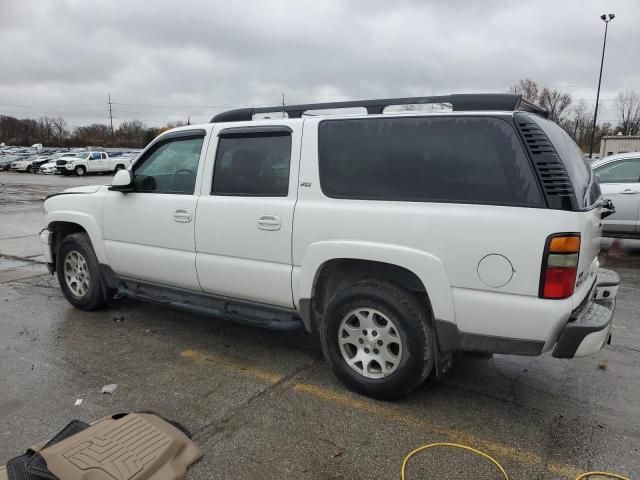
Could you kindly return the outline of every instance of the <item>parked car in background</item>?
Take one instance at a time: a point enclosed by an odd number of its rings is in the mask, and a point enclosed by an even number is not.
[[[48,174],[56,174],[57,172],[57,166],[56,161],[50,161],[40,166],[37,172],[37,173]]]
[[[12,163],[11,168],[12,171],[32,173],[35,173],[41,165],[49,161],[51,157],[47,156],[35,155],[22,160],[17,161]]]
[[[16,155],[7,155],[0,158],[0,171],[9,171],[13,162],[20,158]]]
[[[57,168],[59,173],[66,175],[74,174],[78,176],[82,176],[88,173],[109,173],[118,171],[130,167],[131,161],[127,158],[121,157],[111,158],[106,152],[96,151],[89,151],[77,156],[66,159],[62,158],[57,161]]]
[[[639,217],[640,213],[640,151],[609,156],[593,163],[592,167],[595,175],[599,181],[603,196],[613,202],[616,212],[603,220],[603,235],[611,237],[636,238],[640,237]]]

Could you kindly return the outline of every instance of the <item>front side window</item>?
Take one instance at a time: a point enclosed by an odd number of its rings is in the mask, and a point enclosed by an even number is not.
[[[228,196],[257,196],[272,197],[288,195],[290,162],[291,158],[291,134],[260,134],[220,137],[215,162],[213,178],[212,194]]]
[[[609,183],[640,183],[640,159],[629,159],[627,160],[615,161],[595,168],[594,172],[600,183],[606,184]]]
[[[326,196],[340,198],[382,200],[493,204],[543,207],[544,202],[529,161],[511,124],[501,119],[488,117],[435,116],[433,117],[326,120],[319,124],[319,162],[321,187]]]
[[[97,152],[94,152],[90,154],[89,160],[97,160],[101,159],[101,154]]]
[[[204,137],[200,136],[196,138],[191,137],[174,139],[158,143],[149,151],[141,161],[137,162],[133,172],[133,181],[135,190],[143,192],[189,194],[194,194],[196,177]]]

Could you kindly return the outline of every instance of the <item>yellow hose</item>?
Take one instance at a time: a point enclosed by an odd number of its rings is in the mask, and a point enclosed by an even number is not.
[[[481,451],[465,445],[450,443],[434,443],[422,446],[410,452],[405,458],[402,465],[401,475],[401,479],[405,480],[405,474],[406,466],[411,457],[423,450],[435,447],[449,447],[463,449],[485,458],[492,462],[500,471],[504,475],[505,480],[509,480],[507,473],[497,460],[485,453]]]
[[[401,471],[401,480],[406,480],[405,474],[407,465],[410,459],[416,454],[427,449],[437,447],[442,447],[457,448],[469,451],[490,461],[498,468],[506,480],[510,480],[506,472],[499,462],[489,455],[481,451],[469,446],[460,444],[443,442],[441,443],[433,443],[419,447],[410,452],[403,460]],[[580,474],[575,480],[582,480],[592,476],[608,477],[608,478],[616,480],[631,480],[628,478],[615,473],[594,471]]]
[[[613,473],[607,472],[602,472],[595,471],[591,472],[587,472],[579,475],[575,480],[582,480],[587,478],[591,476],[601,476],[607,477],[618,480],[630,480],[630,479],[621,475]]]

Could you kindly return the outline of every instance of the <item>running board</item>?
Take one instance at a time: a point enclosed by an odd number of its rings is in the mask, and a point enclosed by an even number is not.
[[[117,289],[118,295],[133,299],[167,306],[192,313],[219,318],[232,322],[249,326],[278,331],[289,331],[303,329],[303,322],[295,311],[253,303],[232,300],[227,298],[176,290],[170,288],[127,281],[121,281]]]

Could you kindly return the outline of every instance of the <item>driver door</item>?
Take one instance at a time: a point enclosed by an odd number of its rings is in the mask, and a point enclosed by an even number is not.
[[[120,276],[170,286],[200,291],[195,264],[195,246],[194,219],[202,165],[208,141],[208,133],[204,128],[178,131],[162,136],[145,151],[132,168],[134,191],[129,193],[110,191],[106,196],[103,208],[103,226],[106,254],[111,268]]]
[[[102,152],[93,152],[89,154],[87,165],[87,172],[99,172],[104,170],[106,160],[102,159],[107,157],[100,153]]]

